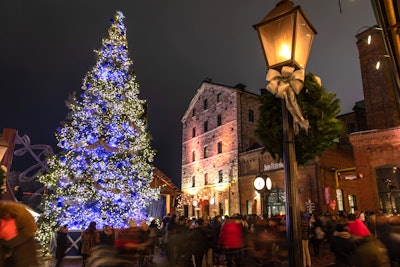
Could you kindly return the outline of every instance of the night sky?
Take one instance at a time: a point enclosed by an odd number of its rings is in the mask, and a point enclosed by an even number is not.
[[[252,26],[260,21],[276,4],[278,0],[98,0],[1,0],[0,5],[0,132],[5,128],[16,128],[21,136],[25,134],[30,137],[32,144],[48,144],[58,151],[54,132],[68,112],[64,102],[73,90],[79,94],[83,78],[97,60],[92,50],[101,48],[101,39],[107,36],[110,20],[118,9],[124,13],[130,52],[141,91],[140,98],[147,100],[148,110],[149,130],[153,137],[153,147],[157,152],[155,164],[180,187],[181,165],[181,143],[182,129],[181,118],[204,78],[210,78],[216,83],[231,86],[242,83],[247,85],[247,90],[256,93],[265,87],[266,66],[256,32]],[[369,0],[341,0],[341,9],[337,0],[299,0],[293,2],[301,6],[318,32],[315,37],[306,71],[321,77],[323,86],[329,91],[336,93],[342,104],[342,113],[351,112],[355,102],[363,99],[361,76],[355,34],[377,23]]]

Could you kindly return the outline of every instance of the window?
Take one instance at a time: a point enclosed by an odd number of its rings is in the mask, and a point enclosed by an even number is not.
[[[195,137],[196,135],[196,130],[195,126],[192,130],[192,137]]]
[[[217,117],[217,126],[221,126],[222,122],[222,117],[223,116],[219,115]]]
[[[206,99],[205,98],[203,103],[204,105],[204,110],[207,110],[208,108],[208,100]]]
[[[204,149],[204,158],[207,158],[208,156],[208,146],[205,146]]]
[[[248,113],[249,117],[249,122],[254,122],[254,111],[250,109],[249,110],[249,115]]]
[[[193,176],[192,179],[192,187],[195,187],[195,176]]]
[[[208,121],[205,121],[204,124],[204,132],[207,132],[208,130]]]
[[[194,162],[196,160],[195,155],[195,151],[192,151],[192,162]]]
[[[217,151],[218,149],[218,154],[222,153],[222,141],[220,141],[219,143],[218,141],[218,146]]]
[[[194,107],[192,111],[192,116],[195,116],[196,114],[196,109]]]
[[[218,93],[217,96],[217,102],[218,104],[221,100],[221,93]]]
[[[208,185],[208,173],[205,173],[204,178],[204,185]]]
[[[222,170],[219,170],[218,173],[218,182],[221,183],[223,182],[223,174]]]

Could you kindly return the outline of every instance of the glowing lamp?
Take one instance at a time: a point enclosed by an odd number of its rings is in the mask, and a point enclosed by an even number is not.
[[[4,138],[0,136],[0,164],[1,162],[2,161],[5,154],[8,148],[8,144]]]
[[[210,200],[210,205],[214,205],[215,203],[215,199],[213,196]]]
[[[295,6],[291,1],[285,0],[281,0],[262,20],[262,21],[253,26],[257,31],[261,42],[266,62],[269,68],[275,69],[279,69],[283,66],[289,66],[294,67],[297,69],[305,69],[312,44],[313,39],[316,31],[302,10],[300,6]]]

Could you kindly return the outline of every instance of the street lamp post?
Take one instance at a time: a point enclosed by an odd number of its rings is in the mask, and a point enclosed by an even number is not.
[[[309,122],[303,118],[295,97],[301,90],[303,86],[304,76],[304,70],[306,66],[313,39],[316,32],[300,7],[287,0],[281,0],[262,20],[262,21],[254,26],[258,33],[269,70],[267,76],[268,84],[266,88],[277,97],[282,99],[283,135],[283,157],[285,174],[286,208],[286,220],[287,238],[289,249],[289,266],[293,267],[302,266],[302,256],[301,249],[298,249],[298,244],[301,244],[301,225],[300,211],[296,205],[297,173],[297,164],[296,160],[294,139],[295,133],[294,125],[299,126],[307,131]]]

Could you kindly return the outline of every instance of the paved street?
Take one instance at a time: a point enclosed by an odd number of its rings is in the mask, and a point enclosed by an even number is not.
[[[321,267],[328,266],[334,262],[334,257],[330,251],[328,244],[326,242],[321,245],[320,251],[320,255],[316,257],[312,255],[314,254],[310,245],[310,251],[312,258],[312,267]],[[156,250],[153,262],[154,262],[153,267],[168,267],[168,262],[165,256],[161,255],[158,250]],[[80,258],[65,258],[62,267],[82,267],[81,260]],[[41,267],[55,267],[55,259],[51,257],[47,258],[41,258],[39,259],[41,263]]]

